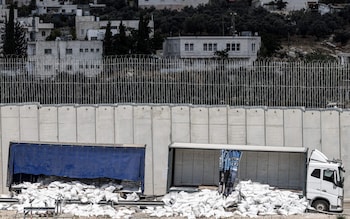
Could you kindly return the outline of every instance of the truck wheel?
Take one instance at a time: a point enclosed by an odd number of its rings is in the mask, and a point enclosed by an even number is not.
[[[321,211],[329,211],[329,205],[326,201],[322,200],[317,200],[313,202],[312,207],[314,207],[316,210]]]

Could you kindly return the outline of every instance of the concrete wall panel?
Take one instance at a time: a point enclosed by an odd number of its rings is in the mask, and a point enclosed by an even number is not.
[[[343,164],[346,170],[345,174],[345,178],[344,187],[347,189],[344,189],[345,197],[347,197],[347,199],[350,199],[350,177],[349,179],[350,173],[350,123],[350,111],[343,111],[340,115],[340,142],[341,146],[340,148],[341,158],[343,162]]]
[[[39,125],[38,118],[38,106],[33,104],[34,105],[24,105],[19,107],[20,113],[20,137],[21,141],[38,141],[39,139],[39,132],[38,123]]]
[[[241,108],[228,108],[228,136],[228,144],[244,145],[247,144],[246,135],[246,110]]]
[[[291,146],[302,147],[303,145],[303,110],[301,109],[285,109],[283,110],[284,114],[284,146]]]
[[[322,147],[322,151],[329,159],[333,159],[333,158],[337,159],[340,158],[340,151],[339,130],[340,132],[339,125],[339,112],[336,110],[328,110],[324,111],[321,111],[321,129],[322,143],[321,141]]]
[[[265,136],[265,111],[264,109],[256,108],[255,109],[251,108],[253,109],[248,109],[246,110],[247,116],[247,144],[250,145],[266,145]]]
[[[284,144],[284,126],[283,121],[284,123],[283,114],[283,110],[277,109],[270,109],[265,112],[266,127],[265,125],[266,137],[266,145],[269,146],[283,146]]]
[[[115,130],[114,107],[110,106],[100,106],[96,108],[96,143],[100,143],[113,144],[115,139],[114,137],[115,131]]]
[[[77,142],[77,127],[76,108],[73,106],[62,106],[58,107],[58,138],[59,142]]]
[[[152,107],[148,106],[134,106],[133,114],[134,116],[134,144],[146,144],[145,170],[145,194],[155,194],[155,188],[153,183],[154,175],[154,165],[153,161],[154,157],[154,151],[152,133]]]
[[[212,107],[214,108],[209,108],[209,143],[226,144],[227,144],[228,140],[227,139],[227,108],[225,107]]]
[[[134,143],[134,123],[133,106],[131,105],[120,105],[115,107],[115,116],[114,114],[115,122],[115,143]]]
[[[12,105],[8,105],[10,106],[3,106],[0,108],[1,110],[1,138],[2,142],[0,143],[2,144],[1,151],[1,161],[2,166],[1,171],[1,182],[0,180],[1,189],[2,193],[8,193],[8,189],[6,188],[7,172],[8,164],[9,142],[12,141],[17,141],[21,140],[20,137],[20,106]]]
[[[190,129],[191,135],[191,142],[194,143],[208,143],[209,141],[209,136],[208,138],[209,131],[209,127],[208,108],[206,107],[194,107],[190,108],[190,119],[191,125]]]
[[[303,137],[304,147],[310,148],[309,149],[309,154],[314,149],[322,150],[321,143],[321,116],[320,111],[312,110],[308,110],[304,112],[303,117]]]
[[[191,141],[190,132],[190,108],[187,106],[175,106],[171,108],[171,130],[172,128],[171,138],[172,142],[189,142]]]
[[[77,114],[77,141],[80,142],[92,143],[96,143],[96,111],[95,107],[91,106],[81,106],[76,108]]]
[[[152,159],[154,168],[154,176],[158,177],[154,180],[155,194],[160,195],[166,193],[167,189],[168,160],[168,156],[163,156],[168,154],[169,149],[168,148],[171,142],[170,138],[171,134],[171,110],[169,106],[154,106],[152,112],[152,123],[153,131],[152,129],[153,139],[153,157],[158,159]]]
[[[44,141],[57,142],[58,140],[58,119],[57,112],[58,114],[58,109],[57,107],[49,106],[44,106],[39,108],[39,139],[40,141]]]

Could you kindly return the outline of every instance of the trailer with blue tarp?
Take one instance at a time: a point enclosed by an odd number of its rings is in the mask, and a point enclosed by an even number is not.
[[[103,178],[119,180],[125,180],[139,182],[143,193],[144,189],[145,157],[145,145],[133,145],[121,144],[117,145],[103,144],[99,145],[95,144],[59,143],[33,142],[10,142],[8,162],[8,169],[7,186],[10,188],[18,179],[18,175],[24,174],[37,176],[40,175],[84,179],[90,179]]]

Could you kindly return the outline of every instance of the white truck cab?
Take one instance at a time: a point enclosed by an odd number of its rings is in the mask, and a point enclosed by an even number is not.
[[[326,211],[343,212],[343,203],[344,191],[343,186],[344,178],[343,173],[345,172],[341,160],[335,160],[331,161],[322,153],[316,149],[311,152],[307,168],[306,196],[306,197],[310,205],[319,211]]]

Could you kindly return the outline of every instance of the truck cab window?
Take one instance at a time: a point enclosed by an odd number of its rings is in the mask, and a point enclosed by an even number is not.
[[[311,176],[318,178],[320,178],[320,169],[314,169],[312,173],[311,172]]]
[[[335,182],[334,179],[334,171],[332,170],[324,170],[323,175],[323,180],[328,181],[333,183]]]

